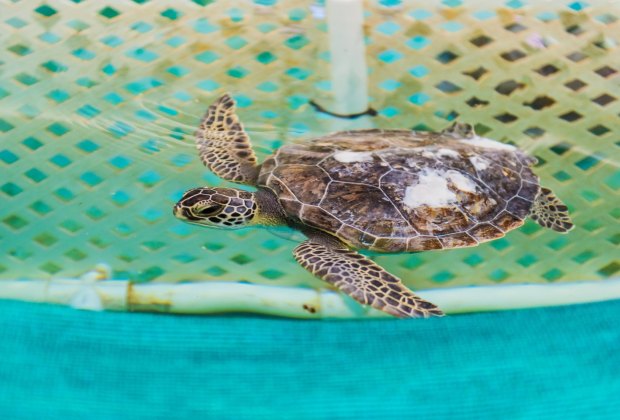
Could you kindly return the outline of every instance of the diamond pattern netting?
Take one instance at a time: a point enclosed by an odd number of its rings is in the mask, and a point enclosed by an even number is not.
[[[240,115],[262,159],[285,141],[327,133],[334,128],[334,119],[316,113],[308,104],[309,98],[330,104],[329,55],[322,2],[260,0],[159,2],[29,1],[12,2],[0,0],[0,256],[0,279],[75,277],[104,261],[114,269],[114,278],[164,282],[225,280],[284,285],[322,285],[294,263],[291,252],[295,244],[261,229],[231,232],[210,231],[183,224],[172,217],[170,208],[184,190],[199,184],[223,184],[200,165],[193,147],[193,130],[208,103],[225,91],[232,91],[238,102]],[[456,118],[475,124],[480,134],[518,145],[540,159],[536,173],[570,206],[577,229],[563,237],[530,223],[504,238],[475,248],[431,253],[378,256],[376,260],[415,288],[476,284],[602,280],[619,274],[620,119],[619,9],[604,2],[557,2],[553,5],[511,1],[505,3],[448,1],[428,3],[383,0],[366,3],[366,34],[371,103],[379,112],[372,124],[382,128],[440,129]]]

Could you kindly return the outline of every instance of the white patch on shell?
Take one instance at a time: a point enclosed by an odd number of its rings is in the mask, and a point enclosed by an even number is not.
[[[420,173],[418,183],[408,186],[405,191],[405,196],[403,202],[407,207],[412,208],[421,206],[438,207],[444,207],[455,202],[457,197],[453,191],[448,188],[447,178],[445,174],[432,170],[426,169]]]
[[[489,149],[504,150],[513,151],[517,149],[514,146],[496,141],[494,140],[482,137],[477,136],[470,139],[460,139],[459,141],[468,145]]]
[[[426,169],[419,173],[419,178],[417,183],[407,187],[405,191],[405,196],[403,202],[407,207],[412,208],[421,206],[438,207],[444,207],[452,205],[458,201],[457,195],[448,185],[448,181],[456,188],[461,191],[471,193],[475,193],[477,185],[470,179],[459,172],[452,170],[444,172]]]
[[[465,192],[474,193],[476,189],[477,185],[470,179],[459,172],[451,170],[447,172],[447,176],[454,186],[460,190]]]
[[[445,157],[460,158],[460,154],[456,151],[450,149],[440,148],[437,152],[437,156],[441,157]]]
[[[469,159],[472,164],[477,171],[481,171],[485,170],[489,167],[490,163],[489,161],[479,156],[473,156],[469,158]]]
[[[372,161],[372,152],[358,152],[350,151],[344,150],[346,151],[339,151],[333,154],[333,158],[338,161],[342,163],[365,162]]]
[[[460,158],[460,154],[457,151],[445,148],[438,148],[434,146],[429,146],[425,147],[418,147],[413,149],[419,151],[420,155],[424,157],[433,159],[450,158]]]

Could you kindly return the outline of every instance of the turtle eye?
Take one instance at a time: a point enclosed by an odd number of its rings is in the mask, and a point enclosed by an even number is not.
[[[201,217],[208,217],[213,216],[221,212],[223,206],[222,206],[218,204],[212,204],[195,210],[195,215]]]

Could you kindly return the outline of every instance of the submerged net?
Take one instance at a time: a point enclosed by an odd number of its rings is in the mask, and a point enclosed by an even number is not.
[[[0,256],[0,279],[41,279],[77,277],[102,262],[113,268],[113,278],[136,282],[243,281],[257,284],[316,287],[323,284],[294,263],[291,252],[295,243],[262,230],[216,231],[189,226],[173,218],[170,210],[183,191],[200,184],[224,185],[198,162],[191,135],[207,105],[224,91],[231,91],[261,159],[287,141],[324,134],[344,125],[307,105],[311,98],[326,106],[330,105],[329,55],[323,2],[254,0],[250,1],[118,2],[0,1]],[[620,100],[619,9],[603,1],[536,3],[378,1],[366,3],[365,29],[371,105],[380,113],[370,123],[379,128],[441,129],[455,119],[473,123],[480,135],[514,143],[540,159],[536,170],[545,186],[551,188],[568,205],[577,228],[568,235],[558,235],[531,222],[506,237],[471,249],[375,257],[378,262],[416,288],[534,282],[600,281],[619,274],[620,202]]]

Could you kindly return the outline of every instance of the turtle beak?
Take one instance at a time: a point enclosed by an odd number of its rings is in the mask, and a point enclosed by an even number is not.
[[[181,206],[178,204],[176,204],[173,209],[173,215],[176,217],[180,219],[184,219],[186,218],[183,213],[182,206]]]

